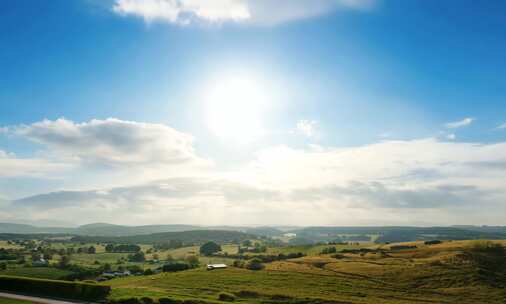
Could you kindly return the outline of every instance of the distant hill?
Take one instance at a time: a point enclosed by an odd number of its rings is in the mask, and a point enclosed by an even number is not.
[[[338,239],[340,235],[378,235],[376,242],[380,243],[389,242],[406,242],[420,240],[440,239],[447,240],[462,240],[485,239],[506,239],[506,230],[497,228],[493,229],[486,229],[481,227],[469,228],[469,226],[449,227],[411,227],[393,226],[391,227],[308,227],[289,231],[297,234],[298,238],[308,239],[314,242],[319,241],[329,241]]]
[[[240,242],[244,240],[258,238],[254,235],[236,231],[224,230],[194,230],[192,231],[170,232],[140,235],[115,237],[97,236],[77,236],[72,239],[72,241],[79,242],[93,242],[110,243],[133,244],[151,244],[163,242],[171,240],[178,240],[188,244],[196,244],[208,241],[214,241],[220,243]]]
[[[7,223],[0,223],[0,233],[28,234],[44,233],[47,234],[69,234],[74,232],[75,228],[48,227],[38,227],[30,225],[23,224]]]
[[[156,225],[134,226],[127,226],[102,223],[96,223],[80,226],[76,228],[56,227],[39,227],[31,225],[8,223],[0,223],[0,233],[29,234],[70,234],[79,235],[102,236],[129,236],[147,234],[166,232],[173,232],[203,229],[203,227],[188,225]]]

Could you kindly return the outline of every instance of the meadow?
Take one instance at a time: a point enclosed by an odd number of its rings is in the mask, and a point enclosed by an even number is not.
[[[95,284],[109,285],[113,288],[108,300],[115,301],[130,298],[150,297],[154,299],[167,298],[205,303],[220,303],[234,301],[240,303],[326,303],[330,304],[361,303],[506,303],[506,255],[502,246],[496,253],[494,244],[506,246],[506,241],[444,241],[438,244],[427,245],[422,241],[389,244],[361,243],[269,246],[264,253],[243,253],[250,256],[275,256],[302,253],[302,257],[279,260],[263,264],[263,269],[257,271],[233,266],[240,247],[236,244],[224,244],[220,253],[209,256],[199,255],[199,245],[166,250],[157,250],[151,245],[141,245],[147,262],[128,262],[129,253],[105,252],[104,244],[88,243],[52,243],[51,247],[56,249],[93,246],[97,249],[95,254],[77,253],[70,255],[70,263],[88,269],[98,269],[108,263],[115,269],[135,265],[143,269],[157,269],[170,260],[183,261],[189,256],[198,256],[200,267],[184,271],[118,278]],[[70,274],[70,270],[53,267],[31,267],[11,263],[0,274],[51,279],[63,278]],[[224,263],[228,265],[227,269],[208,271],[204,267],[210,263]],[[61,257],[55,254],[49,264],[56,265]],[[330,247],[336,248],[330,253],[324,253]],[[158,262],[152,261],[158,256]]]
[[[477,264],[467,258],[465,252],[475,244],[469,241],[455,241],[429,246],[419,242],[405,245],[417,245],[416,249],[361,253],[348,253],[337,256],[315,254],[296,259],[268,263],[264,270],[256,271],[231,267],[221,270],[207,271],[202,268],[174,273],[165,273],[149,276],[116,279],[106,282],[114,288],[110,298],[115,299],[134,296],[169,297],[177,299],[198,299],[210,302],[217,302],[221,293],[232,294],[236,302],[251,303],[267,303],[271,302],[288,303],[505,303],[506,299],[504,271],[491,269],[485,265]],[[316,248],[306,252],[318,252]]]

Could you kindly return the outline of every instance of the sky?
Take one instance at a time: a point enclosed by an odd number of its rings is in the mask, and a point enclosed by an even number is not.
[[[0,14],[0,213],[0,222],[69,226],[98,222],[133,225],[155,224],[347,226],[380,225],[506,225],[506,2],[499,0],[475,1],[465,0],[125,0],[4,0]]]

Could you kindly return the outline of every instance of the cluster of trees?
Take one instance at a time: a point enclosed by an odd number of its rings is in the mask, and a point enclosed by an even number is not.
[[[292,253],[286,254],[281,253],[277,255],[241,255],[243,254],[231,255],[230,254],[226,257],[232,258],[238,260],[248,260],[257,259],[261,261],[263,263],[269,263],[271,262],[284,260],[298,258],[305,256],[305,254],[304,254],[300,252],[296,253]]]
[[[264,268],[263,262],[260,258],[256,258],[256,257],[248,261],[240,260],[235,260],[233,264],[234,267],[243,268],[245,268],[251,270],[260,270]]]
[[[6,260],[4,261],[11,260],[17,260],[18,258],[18,254],[15,253],[18,251],[13,250],[9,250],[2,248],[0,248],[0,260]]]
[[[131,252],[136,253],[141,251],[141,247],[137,245],[133,244],[123,244],[117,245],[111,244],[107,244],[105,247],[105,251],[109,253],[127,252]]]
[[[221,246],[214,242],[211,241],[204,244],[200,247],[200,254],[207,256],[210,256],[222,250]]]
[[[184,261],[171,261],[162,266],[162,271],[165,272],[174,272],[186,270],[198,267],[200,264],[200,262],[197,256],[191,255],[186,257]]]
[[[131,262],[144,262],[145,260],[145,254],[141,251],[139,251],[135,253],[128,256],[128,260]]]

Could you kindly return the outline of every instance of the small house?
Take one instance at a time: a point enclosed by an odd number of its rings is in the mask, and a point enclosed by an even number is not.
[[[225,264],[208,264],[207,266],[207,270],[223,269],[227,268],[227,265]]]

